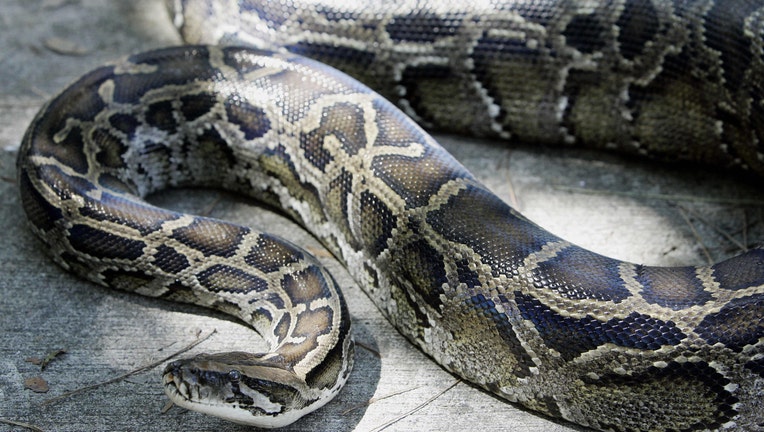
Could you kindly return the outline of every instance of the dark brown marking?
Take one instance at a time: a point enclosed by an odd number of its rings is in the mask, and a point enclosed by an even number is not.
[[[208,114],[217,102],[216,98],[210,94],[200,94],[196,95],[188,95],[180,97],[181,106],[180,111],[187,122],[195,120],[203,115]]]
[[[277,352],[282,355],[285,361],[289,364],[294,364],[302,359],[312,350],[318,345],[318,336],[332,332],[333,310],[329,307],[323,307],[315,310],[307,310],[299,314],[295,328],[290,335],[303,341],[295,343],[287,343],[278,348]]]
[[[322,298],[331,298],[332,292],[325,278],[320,269],[316,266],[311,266],[306,269],[290,274],[285,275],[281,283],[282,287],[293,304],[308,303],[314,300]]]
[[[290,265],[299,261],[303,258],[303,253],[298,249],[284,240],[268,234],[262,233],[258,239],[256,245],[251,248],[248,254],[244,258],[246,263],[266,273],[276,271],[286,265]]]
[[[357,154],[358,150],[365,147],[367,143],[364,127],[365,123],[362,109],[352,103],[337,103],[323,109],[321,120],[319,127],[307,133],[300,134],[300,146],[304,151],[305,156],[308,161],[319,169],[324,170],[326,165],[334,159],[324,147],[326,139],[331,136],[338,140],[345,151],[351,155]]]
[[[380,98],[373,101],[373,106],[375,110],[375,121],[377,125],[378,133],[374,145],[379,146],[407,147],[413,142],[421,142],[423,132],[422,129],[400,110],[395,108],[391,103],[386,100]]]
[[[231,257],[236,254],[239,245],[243,238],[250,230],[247,228],[210,219],[204,218],[196,218],[191,224],[185,227],[180,228],[173,230],[173,237],[177,239],[181,242],[201,252],[207,256],[215,255],[225,257]]]
[[[555,256],[545,261],[539,263],[537,268],[533,270],[533,284],[540,289],[549,289],[557,292],[567,298],[578,300],[590,299],[598,301],[618,303],[631,296],[620,276],[619,270],[620,262],[588,251],[575,246],[571,246],[561,251]]]
[[[134,260],[142,256],[146,244],[142,241],[134,240],[122,237],[96,229],[86,225],[74,225],[68,232],[68,238],[72,248],[86,254],[101,258]]]
[[[679,310],[695,306],[701,306],[713,299],[710,293],[704,290],[702,282],[695,276],[695,267],[675,268],[646,267],[638,265],[636,279],[643,287],[642,297],[648,302],[675,310]]]
[[[48,201],[39,193],[30,180],[27,172],[24,169],[19,176],[19,184],[21,200],[22,205],[29,220],[34,226],[43,231],[48,231],[55,228],[56,224],[63,216],[61,209],[57,208]]]
[[[464,18],[464,13],[449,14],[442,16],[429,12],[420,12],[412,14],[400,15],[393,16],[391,20],[385,25],[385,29],[388,33],[390,38],[397,43],[413,42],[414,43],[434,43],[440,39],[452,37],[457,34]]]
[[[119,168],[124,166],[124,162],[121,157],[127,149],[124,143],[117,137],[115,137],[108,129],[96,128],[91,133],[91,138],[98,148],[96,156],[98,163],[107,168]]]
[[[673,322],[660,320],[646,315],[634,312],[622,319],[617,317],[603,322],[587,315],[579,319],[560,315],[534,297],[515,291],[515,298],[522,317],[532,322],[546,345],[555,350],[567,361],[573,360],[582,354],[606,343],[610,343],[620,346],[648,350],[656,350],[664,346],[677,345],[687,337]]]
[[[119,193],[137,195],[137,188],[133,182],[129,179],[124,181],[121,179],[111,174],[105,173],[98,176],[98,184],[104,188],[104,189]]]
[[[84,150],[84,140],[83,131],[76,126],[71,128],[65,136],[59,142],[55,142],[52,136],[36,135],[33,146],[35,154],[47,157],[52,157],[62,164],[71,168],[76,172],[82,174],[87,174],[89,165]]]
[[[146,123],[151,126],[169,133],[176,133],[178,126],[177,120],[174,116],[174,110],[171,101],[161,101],[152,104],[147,107],[145,114]]]
[[[435,153],[435,149],[428,146],[421,157],[412,157],[393,154],[375,156],[372,163],[372,168],[375,174],[389,186],[394,189],[397,194],[406,201],[406,208],[414,208],[427,205],[430,197],[436,194],[445,183],[455,179],[469,177],[469,174],[453,161]]]
[[[131,115],[122,113],[114,113],[109,118],[109,122],[113,128],[125,134],[129,139],[133,137],[137,129],[140,125],[138,119]]]
[[[718,282],[721,288],[735,291],[757,286],[764,285],[764,248],[758,248],[716,264],[712,267],[714,279]]]
[[[329,188],[326,193],[325,206],[325,212],[330,219],[333,220],[342,232],[345,238],[349,240],[351,247],[357,250],[361,247],[355,240],[349,224],[348,215],[348,198],[352,192],[353,174],[348,171],[343,167],[338,175],[329,182]]]
[[[135,65],[159,66],[153,70],[140,73],[119,74],[111,77],[115,83],[113,97],[114,102],[141,105],[141,97],[148,92],[157,88],[174,85],[184,85],[194,82],[210,81],[214,82],[220,76],[220,72],[209,64],[209,48],[201,46],[186,46],[184,47],[174,47],[136,54],[129,57],[128,61]]]
[[[696,329],[697,333],[707,341],[709,345],[720,343],[737,352],[741,352],[746,346],[753,345],[760,341],[764,336],[764,294],[758,294],[730,301],[719,312],[708,314]]]
[[[176,274],[190,266],[190,264],[185,256],[179,253],[174,249],[165,245],[160,245],[157,249],[157,251],[154,255],[154,264],[165,272]]]
[[[428,213],[426,220],[434,230],[442,235],[448,240],[467,245],[480,255],[482,262],[489,265],[494,276],[513,276],[519,267],[530,254],[538,251],[546,244],[553,241],[560,241],[556,237],[515,214],[512,209],[488,191],[470,186],[449,199],[447,204],[436,210]]]
[[[646,2],[638,0],[627,0],[624,9],[615,25],[619,28],[618,40],[620,47],[620,52],[626,59],[631,60],[641,54],[647,44],[654,39],[660,26],[660,21],[654,5],[650,2]]]
[[[216,264],[197,274],[200,283],[206,288],[211,291],[216,292],[220,291],[234,293],[246,294],[253,291],[257,292],[261,292],[267,289],[268,285],[266,281],[252,274],[230,266],[220,264]]]
[[[210,127],[197,137],[197,144],[192,150],[194,154],[191,158],[206,161],[209,170],[213,170],[217,172],[223,172],[227,169],[234,166],[236,162],[236,157],[232,149],[215,127]]]
[[[323,218],[324,214],[320,196],[315,186],[307,182],[300,181],[300,176],[294,163],[284,147],[281,144],[272,150],[266,150],[258,160],[263,171],[278,179],[281,183],[287,187],[295,200],[302,202],[306,202],[311,208],[311,213],[317,217]],[[299,222],[301,222],[301,215],[296,212],[290,212],[290,215]],[[273,203],[278,206],[280,201],[276,198]]]
[[[235,95],[229,97],[225,102],[225,108],[227,117],[230,122],[237,125],[244,135],[245,139],[250,140],[264,136],[271,129],[271,123],[264,110],[261,108],[241,99],[240,95]]]
[[[360,198],[360,216],[363,223],[361,227],[361,234],[364,244],[368,245],[370,251],[373,256],[377,256],[388,247],[387,241],[392,236],[392,232],[397,224],[397,219],[392,212],[377,196],[372,193],[367,191],[362,191]]]
[[[400,248],[393,255],[393,277],[400,281],[398,285],[405,286],[404,281],[409,282],[413,288],[422,298],[426,303],[436,311],[440,311],[442,303],[440,296],[444,294],[443,285],[448,283],[442,255],[424,240],[420,240]]]
[[[281,319],[274,327],[273,332],[277,337],[279,344],[289,335],[289,331],[291,322],[290,314],[284,314]]]
[[[96,189],[96,186],[91,183],[87,178],[71,176],[62,171],[58,166],[50,165],[41,165],[36,168],[37,175],[41,178],[44,183],[52,189],[59,199],[64,200],[69,200],[76,196],[81,196],[90,191]]]
[[[607,41],[605,34],[605,28],[595,14],[590,15],[577,15],[568,23],[565,29],[562,33],[566,40],[566,44],[573,47],[579,51],[587,54],[595,52],[605,48]]]

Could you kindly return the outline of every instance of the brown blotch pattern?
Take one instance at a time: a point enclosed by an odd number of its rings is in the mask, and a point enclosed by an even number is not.
[[[361,233],[363,242],[370,250],[371,256],[376,256],[387,248],[387,240],[392,236],[392,232],[397,224],[397,220],[393,213],[377,196],[372,193],[364,190],[361,194],[360,207],[360,216],[363,223],[361,227]]]
[[[421,157],[414,157],[392,154],[375,156],[372,163],[373,173],[381,179],[406,201],[407,208],[414,208],[427,205],[431,196],[435,195],[444,184],[452,180],[468,175],[464,170],[460,170],[449,160],[444,160],[433,154],[434,150],[428,146]]]
[[[209,290],[215,292],[222,291],[236,293],[246,294],[253,291],[257,292],[261,292],[267,289],[268,285],[266,281],[252,274],[230,266],[220,264],[216,264],[197,274],[197,278],[202,285]]]
[[[305,340],[298,343],[287,343],[278,348],[277,352],[282,355],[288,363],[294,363],[301,360],[306,354],[318,345],[318,336],[332,331],[333,310],[327,306],[319,309],[305,311],[299,314],[297,322],[291,336]]]
[[[764,285],[764,249],[755,249],[748,252],[718,263],[713,266],[713,276],[723,289],[732,290],[740,290],[756,286]]]
[[[291,322],[291,315],[287,314],[284,314],[277,324],[274,326],[273,331],[274,335],[276,335],[279,342],[282,342],[288,335],[289,330]]]
[[[259,238],[256,245],[251,248],[249,252],[245,257],[245,262],[250,265],[266,273],[276,271],[283,266],[289,265],[297,262],[303,259],[304,255],[301,251],[282,240],[268,234],[262,233]]]
[[[667,268],[638,266],[636,279],[643,288],[642,295],[647,302],[652,303],[675,310],[679,310],[695,306],[701,306],[709,301],[713,300],[712,294],[704,290],[702,282],[695,276],[695,268],[691,267],[679,268]]]
[[[185,244],[201,252],[206,256],[215,255],[225,257],[231,257],[236,254],[239,245],[244,237],[250,230],[247,228],[205,218],[197,218],[188,226],[173,230],[173,237]]]
[[[165,272],[176,274],[190,266],[190,264],[186,256],[179,253],[174,249],[165,245],[160,245],[157,249],[156,253],[154,253],[154,264]]]
[[[96,128],[91,133],[91,138],[98,148],[96,159],[103,167],[110,168],[119,168],[124,166],[124,162],[122,156],[127,150],[127,148],[120,138],[114,136],[108,129]]]
[[[23,171],[19,177],[19,185],[22,205],[29,220],[34,226],[41,230],[46,231],[55,228],[56,222],[63,217],[62,211],[58,208],[51,204],[48,200],[44,199],[33,185],[26,171]]]
[[[318,267],[311,266],[306,269],[300,271],[285,275],[281,283],[282,287],[293,304],[308,303],[314,300],[322,298],[330,298],[332,294],[326,280]]]

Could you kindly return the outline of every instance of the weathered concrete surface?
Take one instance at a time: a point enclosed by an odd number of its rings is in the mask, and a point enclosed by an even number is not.
[[[260,344],[247,328],[218,314],[104,289],[74,278],[51,263],[26,227],[15,189],[15,150],[28,123],[43,101],[80,75],[99,64],[134,51],[179,43],[159,0],[124,2],[104,0],[1,0],[0,5],[0,152],[0,324],[0,419],[30,423],[46,431],[121,430],[152,431],[169,430],[234,431],[246,428],[175,408],[162,414],[165,399],[159,382],[160,368],[47,405],[41,403],[64,392],[106,380],[161,358],[194,340],[197,332],[219,331],[192,352],[246,349]],[[736,182],[698,168],[682,169],[628,161],[615,156],[574,150],[514,148],[444,136],[443,143],[495,191],[534,220],[563,237],[604,254],[642,263],[676,265],[706,262],[704,246],[714,261],[735,254],[739,249],[735,242],[748,243],[762,238],[762,195],[751,183]],[[281,217],[256,209],[253,204],[219,192],[164,193],[153,201],[177,209],[200,212],[241,223],[266,227],[316,251],[346,289],[358,341],[372,350],[359,349],[354,375],[336,401],[287,430],[371,431],[408,412],[455,383],[455,379],[401,338],[387,323],[336,262],[312,238]],[[516,408],[462,382],[419,410],[390,426],[387,430],[568,431],[576,428],[548,420]],[[43,370],[24,359],[42,356],[57,348],[68,351]],[[51,386],[47,395],[24,390],[24,380],[41,375]],[[755,200],[759,204],[719,203],[718,199]],[[0,431],[19,429],[0,423]],[[717,233],[716,228],[730,235],[734,242]],[[363,404],[373,398],[379,399],[367,407]]]

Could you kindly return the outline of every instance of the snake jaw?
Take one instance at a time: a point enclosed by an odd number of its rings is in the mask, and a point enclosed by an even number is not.
[[[232,422],[263,428],[276,428],[288,425],[322,405],[314,400],[305,401],[304,396],[307,385],[292,372],[278,366],[257,364],[241,366],[241,357],[246,354],[255,364],[261,356],[242,353],[224,353],[222,354],[203,354],[193,358],[173,362],[167,365],[163,374],[163,382],[166,393],[172,402],[180,407],[219,417]],[[235,361],[240,365],[234,367],[229,364]]]

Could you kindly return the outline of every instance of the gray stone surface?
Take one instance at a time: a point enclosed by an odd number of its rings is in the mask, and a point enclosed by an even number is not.
[[[262,344],[248,328],[220,314],[100,288],[75,278],[55,266],[26,227],[16,191],[14,162],[17,146],[29,121],[45,100],[80,75],[99,64],[134,51],[179,43],[159,0],[123,2],[104,0],[0,0],[0,233],[0,419],[30,423],[45,431],[132,430],[237,431],[246,428],[175,408],[162,412],[165,400],[159,381],[161,367],[47,405],[43,402],[67,391],[104,381],[161,358],[216,328],[217,333],[195,348],[193,352],[256,348]],[[740,181],[699,168],[670,167],[581,150],[513,147],[455,137],[441,137],[443,144],[501,196],[539,224],[565,238],[606,255],[649,264],[682,265],[717,260],[736,254],[742,245],[762,238],[762,194],[753,182]],[[172,191],[153,197],[154,203],[271,229],[316,252],[345,287],[358,341],[369,349],[358,349],[355,373],[337,400],[287,430],[371,431],[413,410],[453,384],[457,380],[402,339],[322,247],[292,223],[247,201],[217,191]],[[387,430],[565,431],[578,429],[524,411],[461,382],[418,410],[391,425]],[[67,350],[43,371],[25,359],[41,357],[55,349]],[[47,381],[51,389],[44,395],[23,388],[25,380],[39,376]],[[21,429],[0,423],[0,431]]]

